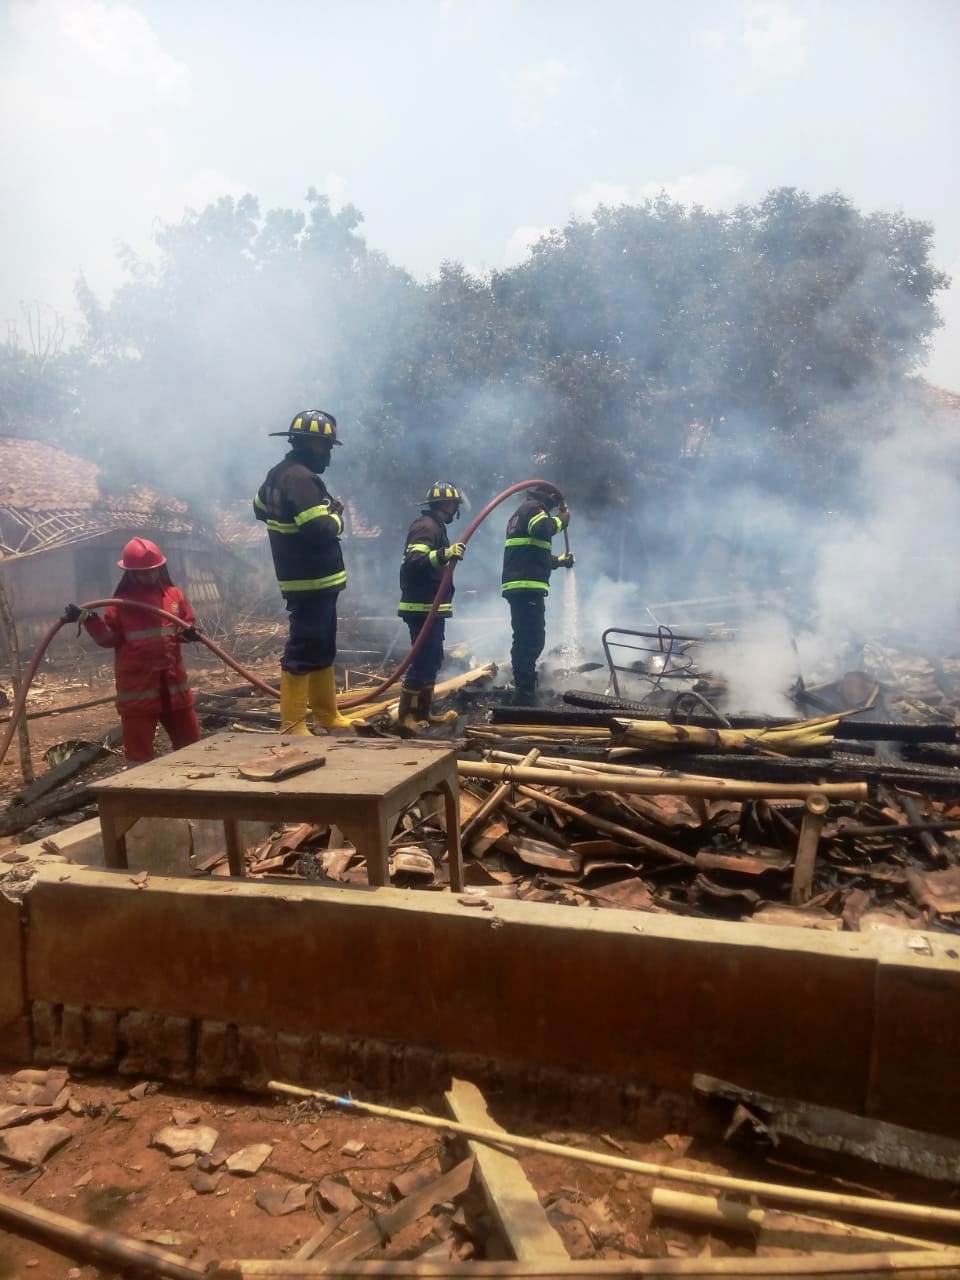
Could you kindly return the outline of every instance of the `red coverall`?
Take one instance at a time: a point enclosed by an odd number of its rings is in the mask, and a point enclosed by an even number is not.
[[[201,731],[181,654],[179,628],[155,615],[134,608],[109,606],[102,619],[95,614],[86,620],[85,629],[98,645],[115,650],[116,705],[122,724],[124,756],[131,765],[153,759],[153,740],[158,719],[176,749],[200,740]],[[195,614],[183,593],[176,586],[160,584],[136,586],[128,590],[123,598],[148,604],[182,617],[189,626],[195,623]]]

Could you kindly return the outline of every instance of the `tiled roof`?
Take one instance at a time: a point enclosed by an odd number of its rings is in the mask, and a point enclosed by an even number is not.
[[[44,442],[0,436],[0,557],[26,554],[89,539],[115,529],[148,529],[169,533],[190,532],[194,527],[185,504],[139,485],[118,493],[101,494],[97,465]]]

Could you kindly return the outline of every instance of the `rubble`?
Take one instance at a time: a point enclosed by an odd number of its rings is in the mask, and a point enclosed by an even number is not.
[[[3,1131],[0,1135],[0,1161],[25,1169],[31,1169],[41,1165],[57,1150],[71,1140],[73,1135],[70,1129],[38,1119],[29,1123]]]
[[[152,1136],[150,1145],[164,1151],[171,1156],[180,1156],[190,1153],[197,1155],[207,1155],[214,1149],[218,1138],[217,1130],[203,1125],[182,1127],[167,1125]]]
[[[227,1172],[242,1177],[251,1177],[257,1173],[269,1157],[273,1149],[271,1144],[263,1143],[256,1143],[243,1148],[227,1157],[224,1166]]]

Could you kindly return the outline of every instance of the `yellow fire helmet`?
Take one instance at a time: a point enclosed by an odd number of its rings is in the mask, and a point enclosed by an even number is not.
[[[293,419],[288,429],[284,431],[267,433],[272,436],[286,436],[292,440],[300,438],[324,439],[334,446],[343,444],[337,437],[337,422],[333,415],[323,410],[311,409],[299,412]]]

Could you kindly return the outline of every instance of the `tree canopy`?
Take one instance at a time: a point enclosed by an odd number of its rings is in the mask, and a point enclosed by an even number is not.
[[[639,206],[605,207],[544,237],[520,266],[479,276],[452,262],[421,282],[366,245],[357,208],[334,210],[311,188],[302,210],[261,210],[255,197],[226,198],[159,230],[153,257],[125,256],[126,281],[107,302],[78,283],[84,331],[80,346],[38,366],[9,342],[0,360],[0,391],[9,429],[51,438],[99,461],[117,482],[134,479],[195,502],[251,494],[277,450],[265,432],[282,430],[300,407],[321,407],[336,413],[347,448],[337,452],[337,483],[369,512],[406,512],[431,480],[444,477],[483,497],[527,474],[551,477],[577,502],[599,510],[631,499],[638,490],[723,481],[724,476],[815,490],[824,504],[835,500],[845,455],[860,443],[862,425],[881,431],[885,403],[921,365],[939,320],[934,299],[948,281],[930,262],[932,228],[897,213],[863,214],[836,192],[815,198],[787,187],[727,214],[684,207],[664,197]],[[72,437],[65,442],[61,424],[69,411]]]

